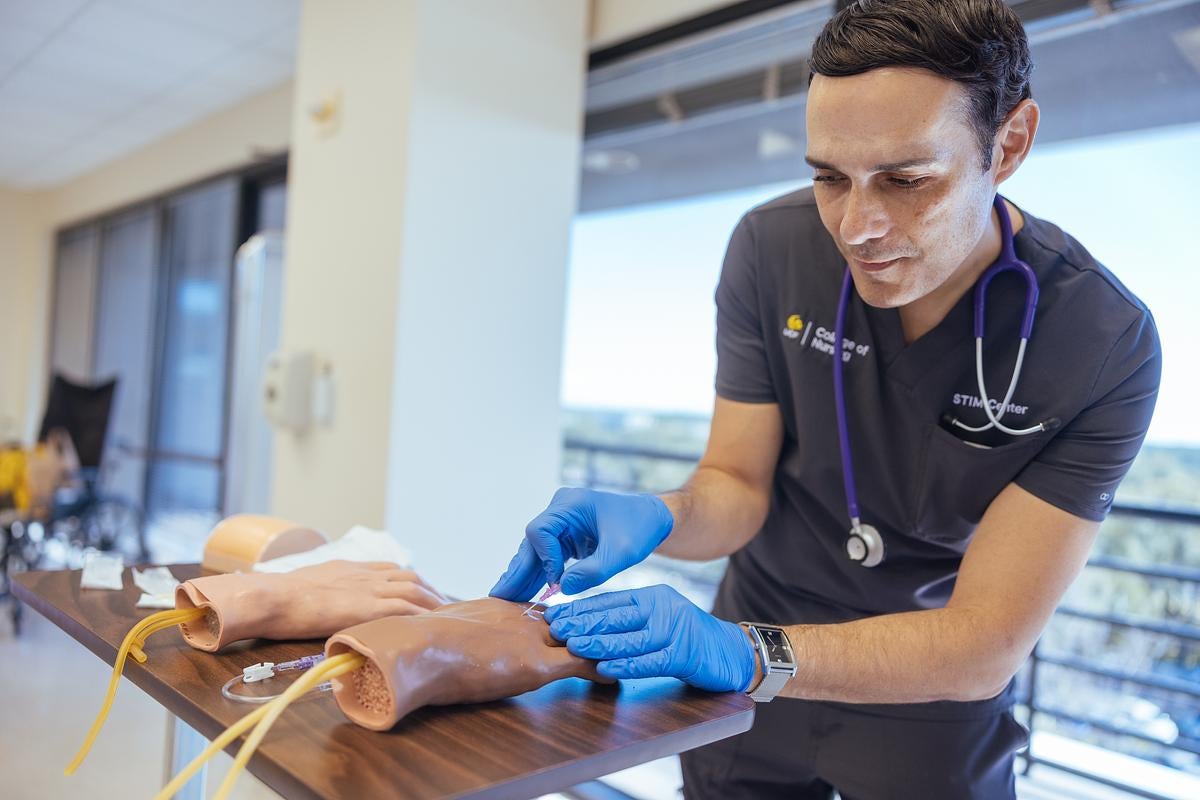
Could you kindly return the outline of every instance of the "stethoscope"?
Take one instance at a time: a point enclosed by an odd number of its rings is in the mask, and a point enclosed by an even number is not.
[[[999,257],[979,278],[974,289],[974,324],[976,375],[980,400],[988,422],[980,426],[969,426],[954,418],[948,418],[949,423],[965,431],[980,432],[994,428],[1012,436],[1025,436],[1058,427],[1058,420],[1051,419],[1026,428],[1011,428],[1000,421],[1008,407],[1018,383],[1037,307],[1039,288],[1036,276],[1030,266],[1016,257],[1010,217],[1003,200],[997,193],[994,202],[1001,228],[1002,249]],[[983,347],[987,287],[998,274],[1013,269],[1021,274],[1026,283],[1026,297],[1017,358],[1004,400],[994,412],[984,383]],[[866,567],[873,567],[881,563],[886,553],[883,539],[875,527],[861,521],[856,488],[845,404],[843,359],[845,319],[853,283],[848,263],[841,290],[835,326],[835,351],[833,359],[833,376],[835,403],[844,488],[851,527],[846,544],[848,558]]]

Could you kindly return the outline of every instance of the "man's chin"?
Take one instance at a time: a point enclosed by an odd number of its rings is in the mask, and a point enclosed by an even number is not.
[[[910,287],[898,285],[887,285],[868,280],[861,281],[855,280],[857,293],[866,304],[875,308],[884,309],[897,308],[912,302],[914,293]]]

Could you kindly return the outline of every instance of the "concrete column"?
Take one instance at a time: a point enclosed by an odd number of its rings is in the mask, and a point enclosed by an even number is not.
[[[335,387],[333,422],[302,437],[277,436],[274,512],[339,533],[353,523],[387,527],[412,549],[418,569],[442,590],[467,597],[485,593],[518,543],[525,522],[542,508],[559,480],[559,385],[569,230],[576,203],[586,49],[587,4],[582,0],[412,0],[408,2],[308,0],[304,3],[297,65],[286,259],[283,342],[286,349],[312,349],[332,364]],[[309,110],[327,101],[333,119],[315,120]]]

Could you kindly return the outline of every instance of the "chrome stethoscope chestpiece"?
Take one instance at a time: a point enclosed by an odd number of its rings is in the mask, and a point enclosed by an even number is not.
[[[875,527],[868,524],[861,524],[850,531],[846,544],[847,553],[851,561],[858,562],[865,567],[873,567],[882,562],[885,554],[885,547],[881,536]]]

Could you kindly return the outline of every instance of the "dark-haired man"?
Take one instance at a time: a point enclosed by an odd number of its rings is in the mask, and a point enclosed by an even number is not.
[[[684,488],[658,497],[563,489],[533,522],[494,594],[526,600],[547,580],[575,594],[656,552],[686,559],[732,555],[711,616],[665,586],[602,594],[554,607],[546,613],[553,634],[612,678],[672,675],[704,689],[749,691],[762,700],[751,732],[683,755],[686,796],[696,798],[829,798],[835,788],[845,800],[1014,797],[1013,758],[1026,733],[1012,717],[1011,681],[1085,558],[1119,484],[1142,443],[1157,394],[1161,351],[1147,308],[1070,236],[997,196],[998,187],[1020,166],[1035,139],[1040,113],[1029,92],[1030,56],[1021,22],[1001,0],[859,1],[835,15],[815,41],[806,122],[814,185],[749,211],[733,233],[717,293],[717,396],[707,453]],[[973,289],[992,265],[1016,257],[1041,291],[1035,306],[1020,269],[1002,272],[989,283],[985,306],[973,310]],[[1020,346],[1026,307],[1037,308],[1027,350]],[[834,357],[840,358],[844,396],[835,401]],[[986,323],[977,352],[972,320]]]

